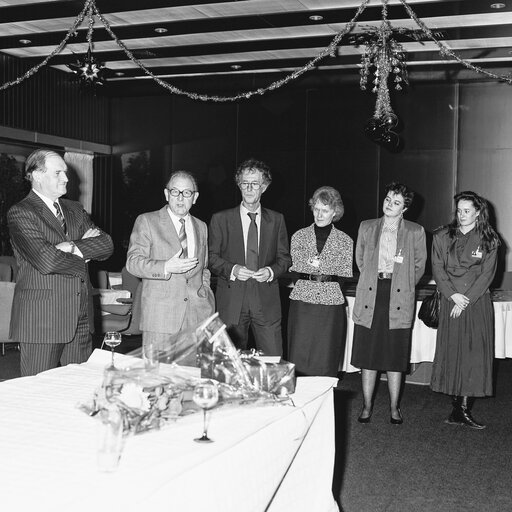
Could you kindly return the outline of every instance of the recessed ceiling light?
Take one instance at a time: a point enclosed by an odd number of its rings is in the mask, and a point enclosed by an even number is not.
[[[158,27],[154,29],[155,32],[159,34],[163,34],[168,32],[168,29],[162,27]]]
[[[230,66],[232,70],[240,70],[242,67],[243,66],[236,64],[234,64]]]
[[[20,38],[19,43],[25,45],[31,44],[32,41],[28,39],[21,39]]]
[[[502,9],[506,7],[505,3],[497,2],[495,3],[490,4],[490,7],[493,9]]]
[[[115,71],[115,76],[124,76],[125,73],[121,71],[117,71],[116,73]]]
[[[321,21],[323,20],[323,16],[319,15],[311,15],[310,17],[309,15],[309,20],[316,22]]]

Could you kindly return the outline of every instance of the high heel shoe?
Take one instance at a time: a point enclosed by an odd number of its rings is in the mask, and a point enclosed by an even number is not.
[[[364,424],[370,423],[373,410],[370,410],[370,414],[368,416],[364,417],[362,417],[363,411],[364,413],[364,407],[363,410],[357,419],[358,422]]]
[[[399,425],[403,424],[403,417],[402,417],[400,408],[397,408],[397,410],[399,418],[393,418],[392,414],[391,416],[390,414],[390,423],[394,425]]]

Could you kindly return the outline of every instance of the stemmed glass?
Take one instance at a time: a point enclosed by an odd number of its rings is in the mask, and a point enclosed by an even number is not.
[[[115,348],[117,346],[121,343],[121,334],[118,332],[106,332],[104,338],[104,344],[105,344],[111,348],[111,352],[112,356],[110,368],[115,368],[114,362],[114,358]]]
[[[203,409],[203,433],[202,437],[193,439],[197,442],[212,442],[212,439],[208,438],[207,433],[208,424],[207,423],[207,411],[217,404],[219,397],[217,382],[207,379],[199,382],[194,388],[193,399],[194,403]]]

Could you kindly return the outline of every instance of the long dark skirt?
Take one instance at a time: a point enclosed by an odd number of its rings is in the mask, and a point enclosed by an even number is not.
[[[329,376],[336,377],[345,345],[345,337],[346,315],[344,305],[319,305],[291,299],[288,320],[288,359],[295,364],[297,375],[322,376]]]
[[[389,311],[391,287],[391,279],[378,280],[374,313],[370,329],[360,325],[355,324],[351,363],[354,367],[374,370],[403,372],[407,371],[410,358],[411,328],[401,329],[389,329]]]
[[[440,316],[432,374],[431,388],[435,391],[457,396],[489,396],[493,394],[492,374],[494,353],[494,312],[490,296],[487,292],[470,306],[457,318],[450,318],[450,312],[455,304],[441,295]]]

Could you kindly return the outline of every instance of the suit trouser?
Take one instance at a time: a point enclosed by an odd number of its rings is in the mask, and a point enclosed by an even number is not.
[[[209,312],[205,312],[198,310],[193,310],[191,315],[190,308],[187,308],[184,315],[181,325],[169,325],[169,329],[176,329],[174,333],[164,333],[144,330],[142,334],[144,358],[152,360],[157,360],[164,363],[175,363],[186,366],[196,366],[196,348],[197,342],[195,334],[195,330],[200,323],[209,316]]]
[[[257,349],[262,351],[266,355],[282,355],[283,349],[281,325],[281,320],[280,315],[275,321],[268,321],[264,315],[259,293],[258,284],[255,280],[248,280],[243,300],[239,321],[237,325],[229,325],[228,332],[236,346],[242,350],[246,350],[248,346],[248,334],[250,326],[254,336]]]
[[[76,330],[73,339],[67,343],[28,343],[24,342],[20,343],[20,364],[21,376],[30,376],[56,367],[74,363],[79,364],[87,361],[92,351],[92,341],[89,328],[88,313],[88,295],[86,286],[82,285],[79,316]]]

